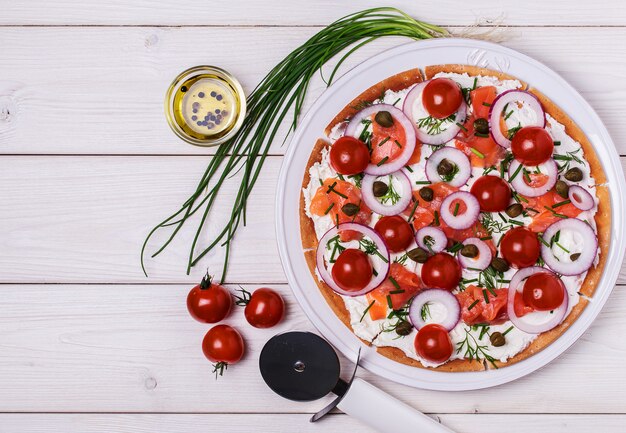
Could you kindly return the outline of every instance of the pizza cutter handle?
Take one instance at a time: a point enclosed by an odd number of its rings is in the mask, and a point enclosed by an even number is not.
[[[452,433],[452,431],[431,418],[400,401],[365,381],[359,378],[355,378],[347,392],[337,406],[340,410],[381,432],[408,431],[419,433]]]

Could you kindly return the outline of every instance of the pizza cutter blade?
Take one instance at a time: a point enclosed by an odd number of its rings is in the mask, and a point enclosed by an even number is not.
[[[319,399],[332,392],[338,396],[335,400],[311,418],[311,422],[316,422],[336,407],[381,432],[398,431],[418,431],[422,433],[452,433],[449,429],[363,380],[355,377],[358,359],[350,381],[346,382],[340,378],[340,365],[338,357],[332,346],[324,339],[314,333],[293,331],[274,336],[265,345],[261,353],[259,361],[261,375],[268,386],[281,397],[296,401],[311,401]]]

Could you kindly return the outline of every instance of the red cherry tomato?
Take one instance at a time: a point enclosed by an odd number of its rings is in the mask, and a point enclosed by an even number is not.
[[[373,268],[366,253],[358,249],[350,248],[343,251],[337,258],[331,271],[333,279],[338,286],[344,290],[349,291],[358,291],[366,287],[370,281],[373,274]]]
[[[511,198],[511,190],[508,183],[498,176],[485,175],[477,179],[472,186],[470,191],[477,199],[480,205],[481,211],[492,212],[500,212],[505,210],[509,205]]]
[[[215,363],[213,371],[217,374],[222,375],[224,370],[228,365],[237,363],[242,357],[244,353],[244,343],[243,339],[238,331],[230,326],[226,325],[217,325],[210,329],[205,336],[202,343],[203,354],[211,361]]]
[[[268,288],[261,288],[254,291],[248,299],[244,300],[245,306],[244,314],[249,324],[257,328],[269,328],[277,324],[282,320],[284,313],[284,302],[280,294]]]
[[[457,287],[461,277],[461,269],[457,260],[452,256],[446,253],[438,253],[428,258],[423,265],[421,271],[421,277],[423,282],[426,287],[443,288],[443,289],[452,290]]]
[[[565,295],[565,288],[561,280],[553,274],[545,272],[542,272],[531,275],[525,282],[522,293],[523,299],[525,304],[531,306],[536,310],[543,311],[549,311],[558,308],[563,302]]]
[[[398,252],[406,250],[413,240],[414,237],[413,232],[408,222],[403,218],[397,215],[395,216],[383,216],[375,225],[375,231],[379,233],[385,242],[388,248],[392,252]]]
[[[451,357],[453,350],[453,346],[449,335],[445,328],[437,324],[427,324],[418,331],[414,341],[414,345],[417,352],[422,358],[434,363],[442,363],[446,361]]]
[[[502,239],[500,247],[503,257],[508,263],[517,268],[523,268],[535,265],[540,253],[540,243],[536,234],[527,228],[523,227],[518,227],[508,231]]]
[[[428,113],[433,117],[440,119],[446,118],[457,111],[463,101],[463,97],[459,85],[447,78],[436,78],[431,80],[424,88],[422,95],[423,104]]]
[[[511,144],[511,150],[516,160],[525,165],[538,165],[548,160],[552,155],[554,148],[554,143],[548,132],[543,128],[535,126],[528,126],[520,129],[513,138]]]
[[[207,323],[215,323],[224,319],[229,313],[231,309],[233,301],[229,291],[220,285],[212,283],[210,278],[207,274],[203,279],[201,283],[192,288],[187,297],[187,307],[190,314],[193,318],[200,322]]]
[[[370,153],[365,143],[353,137],[347,136],[342,136],[331,146],[330,153],[330,163],[337,172],[344,175],[353,175],[363,172],[370,162]]]

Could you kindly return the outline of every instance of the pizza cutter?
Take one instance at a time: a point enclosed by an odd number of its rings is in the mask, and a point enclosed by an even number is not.
[[[331,345],[318,335],[308,332],[293,331],[274,336],[265,345],[260,355],[259,361],[261,374],[267,385],[277,394],[287,399],[297,401],[311,401],[319,399],[332,392],[337,396],[331,403],[313,416],[310,421],[317,422],[336,407],[342,411],[381,432],[400,431],[414,431],[422,433],[451,433],[452,431],[432,419],[363,380],[355,376],[358,360],[349,382],[341,380],[339,358]]]

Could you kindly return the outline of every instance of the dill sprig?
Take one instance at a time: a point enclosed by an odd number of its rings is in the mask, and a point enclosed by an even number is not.
[[[159,229],[171,230],[169,237],[151,257],[158,255],[167,247],[193,215],[200,211],[201,216],[188,254],[187,273],[206,255],[216,247],[221,246],[225,248],[225,253],[221,281],[226,277],[232,240],[240,224],[246,225],[247,201],[259,176],[272,144],[277,137],[279,129],[284,119],[289,119],[290,127],[283,138],[284,142],[297,125],[311,79],[331,59],[343,52],[326,82],[330,85],[340,67],[347,58],[361,47],[381,37],[390,36],[400,36],[418,40],[449,35],[443,28],[416,20],[396,8],[380,7],[365,10],[348,15],[325,27],[288,55],[267,74],[247,98],[248,111],[240,129],[233,137],[220,145],[211,159],[194,192],[182,204],[178,210],[155,226],[149,233],[141,249],[141,265],[145,275],[144,253],[150,239]],[[213,209],[218,195],[227,179],[241,172],[240,186],[233,196],[229,220],[221,229],[217,228],[214,235],[197,251],[199,241]]]
[[[401,196],[396,190],[393,183],[393,179],[390,174],[388,177],[388,188],[386,194],[380,197],[380,201],[383,205],[390,201],[393,206],[400,200]]]
[[[450,123],[455,122],[456,118],[456,114],[452,114],[446,118],[440,119],[430,116],[425,117],[417,120],[417,124],[418,128],[422,129],[426,129],[427,135],[436,135],[440,133],[444,130],[443,127],[446,124]]]
[[[470,328],[464,328],[466,334],[464,340],[458,342],[456,352],[459,353],[463,353],[463,356],[471,361],[475,359],[479,361],[483,359],[491,363],[496,368],[498,368],[494,361],[496,361],[488,352],[489,350],[487,345],[481,344],[479,342],[470,332]]]
[[[512,227],[510,223],[507,223],[507,219],[502,222],[495,219],[491,213],[481,213],[481,223],[486,230],[487,230],[490,235],[502,233],[508,231]]]
[[[359,248],[365,253],[369,255],[376,255],[386,263],[388,262],[388,259],[381,254],[378,248],[374,242],[369,239],[363,238],[359,240]]]

